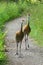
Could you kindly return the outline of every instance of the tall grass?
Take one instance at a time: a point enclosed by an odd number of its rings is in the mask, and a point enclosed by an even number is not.
[[[39,4],[35,6],[31,6],[30,13],[31,11],[31,24],[30,22],[31,26],[31,30],[32,28],[31,35],[35,40],[37,40],[37,44],[40,46],[43,46],[43,4]]]
[[[19,10],[17,4],[12,2],[11,4],[9,1],[8,5],[6,2],[1,2],[0,5],[0,64],[2,65],[3,64],[3,60],[5,60],[6,56],[5,52],[1,52],[5,50],[4,45],[5,44],[4,41],[5,43],[4,39],[5,35],[5,32],[3,32],[4,27],[5,23],[6,22],[11,19],[14,18],[15,18],[20,15],[19,12]],[[2,64],[1,62],[2,60]]]

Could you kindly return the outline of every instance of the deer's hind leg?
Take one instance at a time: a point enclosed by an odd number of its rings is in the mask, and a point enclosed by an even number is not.
[[[28,39],[28,35],[26,33],[25,38],[25,49],[27,50],[29,48]]]
[[[25,50],[27,50],[27,39],[25,34]]]
[[[18,55],[18,43],[16,43],[16,55]]]
[[[28,49],[29,47],[28,40],[29,42],[28,37],[28,33],[27,35],[27,45]]]

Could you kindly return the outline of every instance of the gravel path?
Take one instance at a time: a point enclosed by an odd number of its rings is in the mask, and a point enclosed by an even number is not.
[[[14,20],[7,23],[6,23],[5,27],[5,31],[8,30],[8,32],[6,36],[5,40],[7,47],[7,48],[9,52],[6,52],[6,53],[8,57],[9,63],[8,61],[7,65],[43,65],[43,48],[40,48],[35,45],[36,41],[32,40],[34,39],[29,38],[29,42],[28,40],[29,46],[30,46],[28,50],[25,50],[25,43],[23,39],[22,46],[22,58],[19,58],[19,54],[18,57],[16,54],[15,56],[16,49],[15,36],[16,31],[20,29],[21,23],[22,18],[23,19],[27,19],[25,17],[21,17],[19,18],[18,18]]]

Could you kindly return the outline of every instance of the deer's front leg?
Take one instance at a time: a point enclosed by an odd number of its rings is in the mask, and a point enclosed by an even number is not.
[[[20,42],[20,53],[19,58],[23,57],[21,55],[21,46],[22,42]]]

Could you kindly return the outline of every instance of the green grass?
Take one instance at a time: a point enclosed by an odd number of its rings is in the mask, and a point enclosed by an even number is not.
[[[0,64],[3,65],[4,64],[5,65],[4,61],[6,57],[6,56],[5,52],[1,52],[2,51],[4,51],[5,47],[4,49],[4,45],[5,43],[4,38],[6,34],[6,32],[3,32],[4,26],[7,21],[15,18],[19,16],[20,16],[19,10],[17,4],[12,2],[11,4],[9,1],[8,6],[6,2],[1,2],[0,4]]]
[[[1,13],[5,10],[6,6],[5,7],[6,3],[0,2],[0,13]]]
[[[31,28],[32,30],[30,35],[36,40],[38,45],[41,46],[43,46],[43,4],[39,4],[37,5],[33,6],[35,5],[30,6],[31,19],[30,25],[31,23]]]

